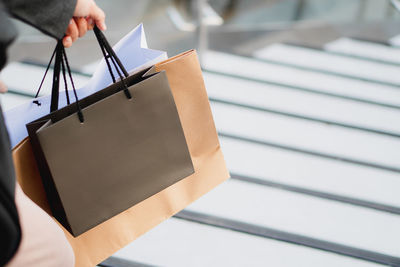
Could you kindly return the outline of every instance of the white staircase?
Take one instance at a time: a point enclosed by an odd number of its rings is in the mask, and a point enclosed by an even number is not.
[[[400,49],[352,39],[341,39],[324,46],[325,51],[285,44],[272,45],[256,52],[254,59],[217,52],[206,53],[204,75],[220,140],[232,178],[173,218],[165,222],[115,254],[116,258],[132,261],[132,266],[339,266],[400,266],[400,64]],[[30,98],[40,82],[44,67],[20,62],[10,64],[0,76],[10,88],[10,92],[1,97],[3,108],[8,109]],[[75,73],[75,82],[82,85],[89,77]],[[20,73],[24,73],[25,79],[21,79]]]

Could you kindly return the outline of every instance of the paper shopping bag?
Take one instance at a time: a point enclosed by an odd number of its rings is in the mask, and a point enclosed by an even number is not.
[[[95,227],[75,238],[67,230],[63,228],[66,235],[75,252],[76,260],[76,266],[93,266],[104,260],[120,249],[173,215],[177,213],[224,181],[228,179],[229,175],[219,143],[199,63],[195,51],[189,51],[156,65],[156,70],[165,70],[171,87],[195,171],[193,174]],[[33,154],[29,139],[25,139],[13,149],[13,154],[17,178],[24,192],[36,203],[50,214],[50,209]]]

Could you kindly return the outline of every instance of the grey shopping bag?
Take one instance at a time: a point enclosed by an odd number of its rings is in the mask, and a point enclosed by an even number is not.
[[[165,71],[147,75],[145,70],[124,78],[108,87],[61,109],[57,109],[58,91],[58,80],[66,58],[62,44],[58,44],[56,51],[56,58],[54,82],[52,93],[52,112],[48,115],[28,124],[27,127],[34,153],[53,214],[58,221],[75,236],[84,232],[194,173],[193,166],[177,110]],[[126,73],[103,36],[96,31],[99,42],[112,72],[119,68]]]

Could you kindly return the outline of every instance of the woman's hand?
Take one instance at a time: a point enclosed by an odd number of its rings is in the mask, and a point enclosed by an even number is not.
[[[77,4],[74,12],[73,17],[70,21],[69,25],[66,32],[66,35],[63,39],[63,43],[65,47],[71,47],[72,43],[76,41],[78,37],[84,36],[88,30],[92,30],[95,24],[101,30],[106,30],[105,19],[105,14],[102,9],[99,8],[93,0],[77,0]]]

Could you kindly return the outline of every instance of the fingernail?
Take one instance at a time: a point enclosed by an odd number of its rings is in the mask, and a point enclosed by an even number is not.
[[[94,23],[92,18],[89,18],[88,20],[88,24],[90,25],[94,25],[92,24]]]
[[[103,21],[102,26],[103,31],[107,30],[107,27],[105,23]]]

